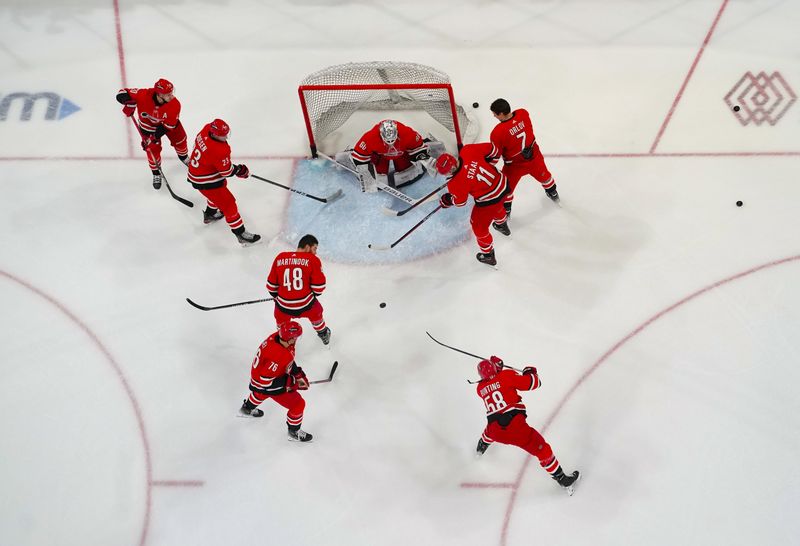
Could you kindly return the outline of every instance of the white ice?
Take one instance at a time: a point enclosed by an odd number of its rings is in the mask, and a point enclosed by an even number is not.
[[[795,94],[800,90],[800,4],[780,0],[520,1],[355,2],[314,0],[146,1],[111,1],[5,1],[0,8],[0,100],[14,93],[55,92],[81,109],[59,120],[47,120],[41,100],[26,122],[16,100],[0,125],[3,208],[0,217],[0,545],[488,545],[792,545],[800,542],[800,418],[798,330],[800,325],[799,104],[774,123],[741,125],[722,99],[746,72],[779,72]],[[270,303],[203,312],[188,306],[186,296],[208,306],[266,297],[265,273],[275,254],[296,244],[301,209],[311,216],[318,203],[253,179],[230,181],[248,229],[264,236],[263,244],[241,249],[224,224],[202,225],[202,197],[185,182],[185,171],[164,139],[165,171],[174,190],[196,203],[191,210],[150,187],[150,172],[114,97],[121,85],[148,87],[160,76],[173,80],[190,137],[215,116],[230,122],[234,159],[271,180],[311,187],[308,146],[296,88],[302,77],[331,64],[392,59],[433,65],[451,76],[457,100],[474,112],[484,141],[495,123],[487,107],[497,96],[528,109],[563,201],[558,209],[529,177],[517,188],[511,239],[496,236],[498,271],[475,262],[476,245],[465,225],[425,224],[381,264],[364,256],[367,243],[393,241],[409,224],[386,216],[362,230],[342,201],[319,212],[331,226],[318,234],[329,287],[321,299],[334,337],[327,349],[307,327],[296,357],[312,379],[324,377],[335,359],[341,363],[334,381],[308,390],[304,428],[316,436],[308,446],[286,442],[284,409],[266,402],[263,420],[238,419],[254,351],[275,326]],[[544,387],[524,395],[530,423],[545,435],[565,469],[584,473],[574,496],[568,498],[526,453],[497,443],[479,460],[473,450],[485,422],[482,403],[466,380],[476,378],[475,360],[435,345],[425,331],[458,348],[538,367]],[[326,178],[317,191],[341,186],[356,201],[352,180]],[[454,241],[439,252],[424,252],[443,238]],[[345,145],[365,126],[339,133]],[[336,260],[350,246],[363,255]]]

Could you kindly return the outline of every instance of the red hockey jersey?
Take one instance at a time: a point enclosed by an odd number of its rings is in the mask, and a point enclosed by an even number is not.
[[[509,189],[506,176],[486,159],[492,148],[490,143],[466,144],[459,152],[461,165],[448,182],[448,191],[453,197],[453,204],[459,207],[465,205],[469,196],[473,196],[476,206],[486,206],[500,202],[507,193]]]
[[[488,156],[491,162],[495,162],[502,157],[505,163],[510,163],[516,160],[522,160],[522,149],[528,147],[533,147],[535,143],[535,137],[529,114],[526,109],[519,109],[512,112],[512,117],[497,124],[491,132],[490,139],[493,148]]]
[[[251,387],[272,394],[279,394],[285,391],[286,381],[295,357],[295,345],[289,345],[288,349],[277,341],[278,333],[276,332],[263,341],[257,352],[252,365],[251,374]]]
[[[195,140],[195,144],[189,164],[188,173],[188,179],[195,189],[209,189],[221,187],[226,184],[226,177],[233,175],[234,167],[230,159],[231,149],[227,142],[216,140],[209,135],[210,122],[200,131]]]
[[[279,309],[289,315],[297,316],[312,307],[315,297],[321,295],[326,287],[326,278],[322,270],[321,262],[317,256],[310,252],[291,251],[278,254],[274,260],[267,279],[267,289],[274,298]]]
[[[181,107],[179,100],[175,98],[164,104],[159,105],[156,101],[156,91],[152,88],[125,88],[120,90],[120,93],[127,92],[131,98],[136,102],[138,123],[142,130],[149,133],[154,133],[161,124],[166,131],[175,129],[178,123]]]
[[[355,165],[371,163],[373,153],[384,157],[388,160],[400,158],[406,154],[413,156],[424,150],[427,146],[422,137],[413,129],[397,121],[398,139],[390,146],[383,141],[380,135],[380,122],[362,136],[352,151],[351,157]]]
[[[525,411],[525,407],[517,390],[533,390],[539,387],[541,383],[536,375],[530,374],[520,374],[513,370],[505,368],[492,378],[482,380],[477,384],[476,391],[478,396],[483,400],[486,411],[487,419],[496,418],[512,411]]]

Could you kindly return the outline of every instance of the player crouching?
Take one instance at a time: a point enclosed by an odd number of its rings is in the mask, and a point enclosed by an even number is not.
[[[394,120],[387,119],[378,123],[363,135],[352,150],[347,150],[336,155],[336,161],[357,172],[363,192],[377,192],[380,186],[399,188],[410,185],[423,177],[426,173],[420,162],[428,160],[431,156],[438,157],[444,150],[443,144],[435,140],[424,139],[414,129]]]

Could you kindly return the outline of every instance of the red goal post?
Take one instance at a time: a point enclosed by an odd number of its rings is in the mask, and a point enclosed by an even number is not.
[[[449,77],[437,69],[419,64],[384,61],[351,63],[329,67],[314,73],[305,78],[298,87],[298,92],[308,136],[312,157],[317,157],[317,147],[324,138],[345,123],[357,110],[381,111],[404,110],[423,110],[453,134],[458,148],[462,147],[467,128],[475,124],[467,117],[465,109],[456,103]]]

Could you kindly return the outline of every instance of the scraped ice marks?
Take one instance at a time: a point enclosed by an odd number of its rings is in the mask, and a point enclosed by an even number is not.
[[[400,218],[388,216],[382,210],[384,206],[391,208],[405,208],[409,205],[385,193],[362,193],[354,175],[337,167],[328,161],[320,159],[298,161],[292,188],[317,195],[327,194],[342,188],[345,197],[333,203],[326,205],[294,193],[290,194],[284,235],[290,245],[295,245],[302,235],[312,232],[320,241],[320,255],[325,259],[343,263],[385,264],[412,261],[436,254],[463,243],[471,237],[469,225],[469,207],[443,210],[431,217],[427,222],[391,251],[377,253],[367,247],[368,243],[389,244],[398,238],[438,205],[436,201],[423,204]],[[444,182],[438,178],[434,179],[426,175],[419,181],[400,190],[414,198],[423,197]]]

